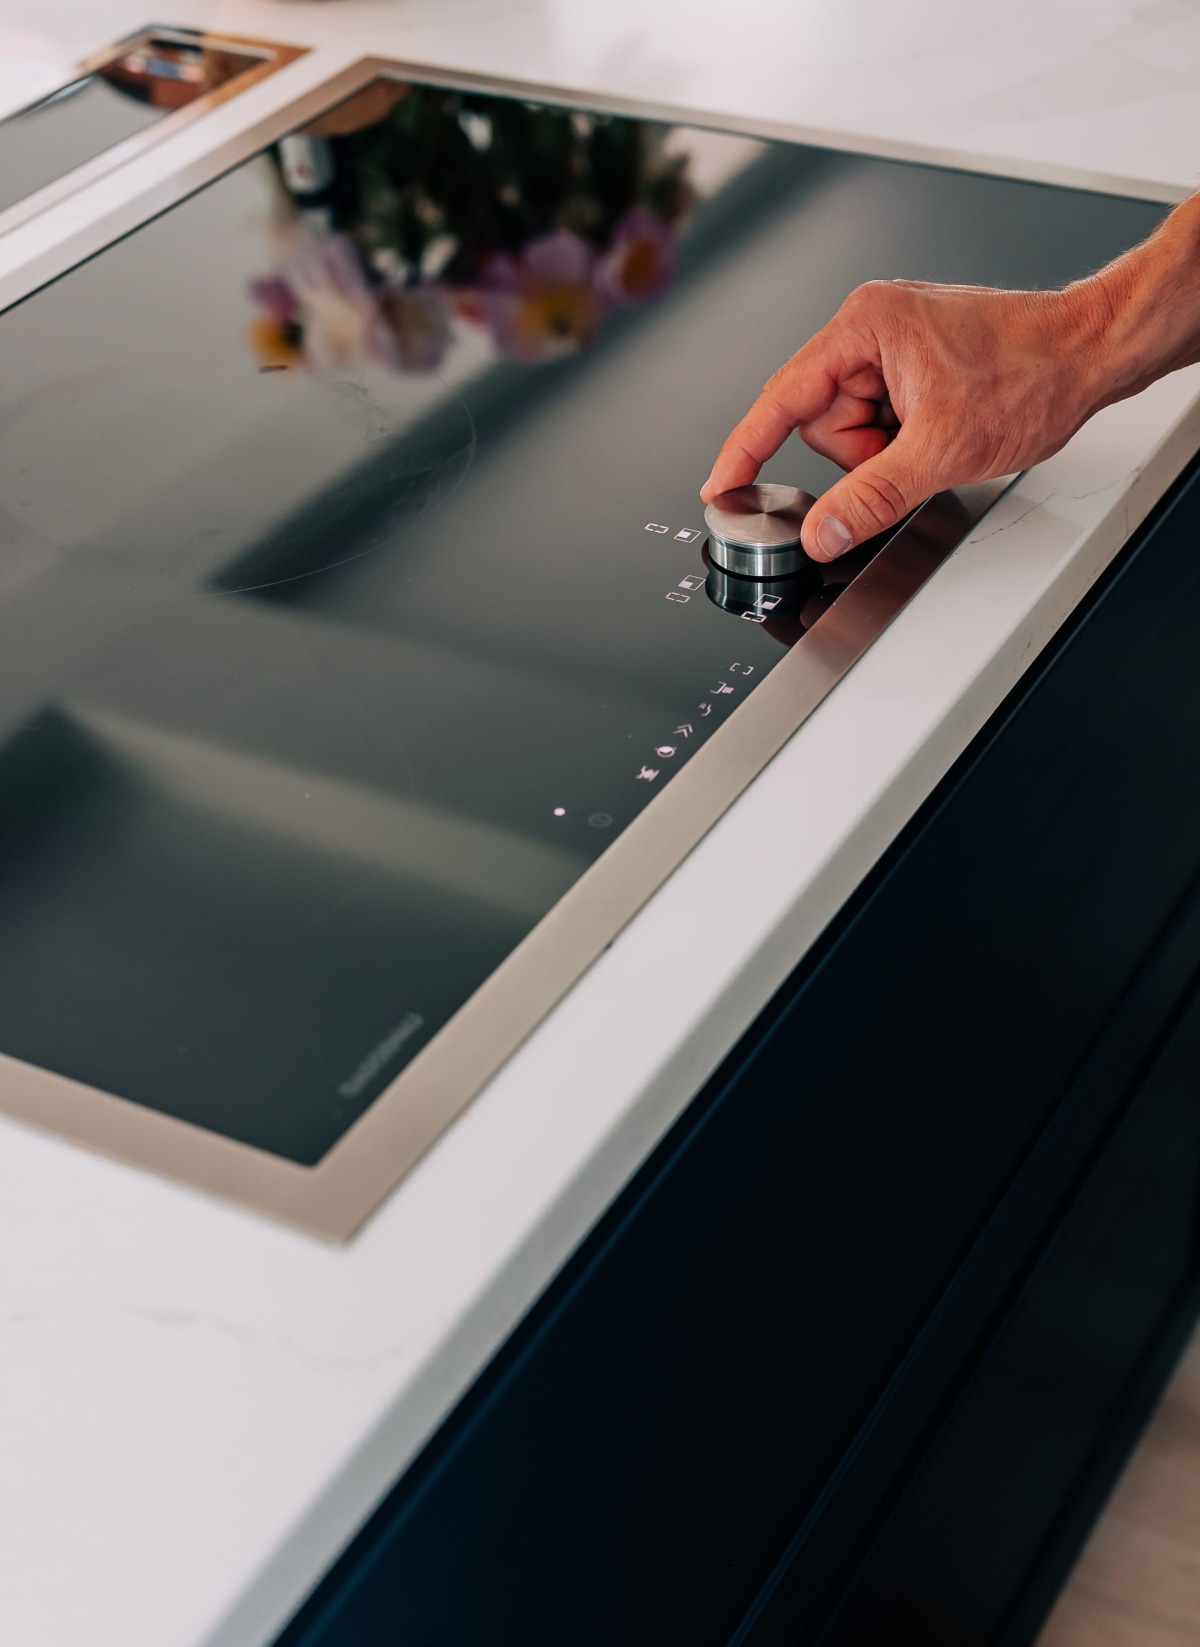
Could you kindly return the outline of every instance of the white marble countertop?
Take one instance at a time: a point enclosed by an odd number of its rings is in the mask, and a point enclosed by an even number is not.
[[[336,1248],[0,1119],[0,1640],[28,1647],[264,1647],[303,1595],[1037,652],[1200,443],[1200,370],[1191,370],[1106,413],[1007,495],[351,1244]],[[136,174],[104,182],[6,238],[0,271],[48,256],[51,245],[208,144],[368,51],[795,125],[826,141],[1176,199],[1200,173],[1200,4],[1195,0],[1006,0],[981,10],[947,0],[863,0],[852,8],[815,0],[343,0],[335,6],[180,0],[158,19],[311,43],[318,50],[137,161]],[[62,80],[72,60],[147,20],[141,0],[9,0],[0,23],[0,108]],[[761,873],[733,889],[718,870],[749,840]]]

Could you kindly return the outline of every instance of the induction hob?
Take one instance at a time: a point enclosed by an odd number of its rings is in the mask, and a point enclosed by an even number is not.
[[[77,75],[66,84],[0,120],[0,233],[5,231],[128,159],[179,123],[179,110],[192,118],[303,55],[302,49],[264,41],[218,35],[187,29],[160,27],[142,30],[102,50],[83,64]]]
[[[1015,285],[1065,282],[1148,233],[1163,210],[1137,202],[833,153],[627,113],[586,110],[372,62],[291,107],[180,184],[180,202],[0,315],[0,828],[0,1108],[334,1238],[348,1236],[692,847],[981,515],[1000,485],[942,495],[895,533],[832,565],[766,584],[729,577],[707,561],[698,486],[720,441],[767,375],[865,278],[889,275]],[[835,471],[794,441],[763,473],[819,494]]]

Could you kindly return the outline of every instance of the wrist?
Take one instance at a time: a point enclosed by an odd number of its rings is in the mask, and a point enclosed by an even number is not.
[[[1200,359],[1200,195],[1175,211],[1152,237],[1094,275],[1057,293],[1064,319],[1065,343],[1075,364],[1081,368],[1090,412],[1133,394],[1172,370]]]

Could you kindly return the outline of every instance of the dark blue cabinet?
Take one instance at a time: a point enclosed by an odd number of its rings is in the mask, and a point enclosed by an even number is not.
[[[1200,1008],[1191,1004],[1200,968],[1200,484],[1187,477],[996,716],[719,1071],[289,1627],[278,1647],[614,1647],[910,1640],[964,1647],[1028,1640],[1193,1312],[1200,1152]]]

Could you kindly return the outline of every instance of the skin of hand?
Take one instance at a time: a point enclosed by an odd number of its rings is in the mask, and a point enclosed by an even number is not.
[[[750,483],[794,429],[813,448],[849,472],[817,501],[804,522],[802,544],[811,558],[827,562],[894,524],[929,495],[946,487],[1023,470],[1052,455],[1100,408],[1134,393],[1167,372],[1200,359],[1200,198],[1199,194],[1174,211],[1148,240],[1096,274],[1058,291],[1014,291],[898,280],[870,282],[851,293],[831,321],[771,377],[757,400],[723,445],[701,495],[706,502],[727,489]]]

